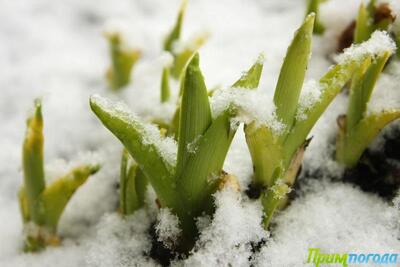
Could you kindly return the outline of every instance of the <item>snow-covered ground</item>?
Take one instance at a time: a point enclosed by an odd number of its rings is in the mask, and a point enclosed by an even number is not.
[[[140,210],[124,221],[115,212],[118,200],[117,189],[121,145],[99,122],[91,112],[88,103],[89,95],[96,93],[124,101],[139,115],[145,117],[172,117],[174,108],[172,101],[163,106],[159,105],[159,85],[162,67],[162,38],[174,23],[179,0],[85,0],[54,1],[50,0],[14,0],[1,2],[0,15],[0,125],[0,266],[154,266],[157,262],[146,256],[152,243],[146,231],[157,216],[154,204],[154,195],[149,191],[147,210]],[[358,252],[373,253],[400,252],[400,214],[393,204],[348,184],[325,179],[339,174],[342,170],[332,159],[337,116],[346,110],[346,96],[340,94],[311,133],[314,137],[305,155],[303,170],[310,171],[319,170],[320,177],[310,180],[294,202],[276,217],[274,232],[270,234],[261,229],[261,205],[228,189],[216,193],[217,212],[213,221],[203,218],[199,222],[203,230],[195,253],[184,261],[174,261],[173,265],[202,266],[249,266],[248,257],[258,266],[302,266],[307,258],[308,248],[316,247],[328,253]],[[297,0],[206,0],[189,0],[183,31],[183,39],[204,31],[210,33],[210,39],[200,51],[201,67],[209,88],[231,85],[254,60],[263,51],[266,59],[259,89],[272,96],[284,54],[296,28],[300,25],[304,16],[305,2]],[[60,247],[49,248],[38,254],[22,254],[22,226],[16,194],[22,182],[21,163],[21,146],[25,129],[25,119],[35,97],[42,97],[45,126],[45,156],[48,179],[53,179],[81,161],[99,161],[103,168],[87,182],[75,195],[62,216],[59,227],[63,241]],[[108,48],[102,32],[107,23],[123,24],[130,41],[143,51],[143,57],[133,71],[133,83],[120,94],[112,94],[106,87],[104,73],[108,63]],[[324,37],[314,37],[312,55],[307,77],[316,80],[327,71],[332,62],[327,55],[335,52],[336,38],[355,16],[360,0],[331,0],[322,6],[322,19],[328,27]],[[373,95],[372,108],[400,105],[400,62],[392,62],[381,78]],[[239,129],[223,168],[238,177],[242,190],[248,185],[252,174],[252,165],[243,134]],[[261,239],[268,239],[260,252],[252,255],[249,241],[257,242]],[[395,122],[387,131],[400,126]],[[378,139],[374,145],[378,146],[382,142]]]

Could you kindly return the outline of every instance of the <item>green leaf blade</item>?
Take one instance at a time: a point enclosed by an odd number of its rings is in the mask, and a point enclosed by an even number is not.
[[[263,65],[264,55],[262,54],[261,53],[257,60],[250,68],[250,69],[245,72],[232,86],[234,88],[254,89],[258,88],[263,68],[264,63]]]
[[[33,221],[39,225],[42,221],[42,213],[38,210],[37,205],[38,198],[45,188],[45,178],[44,169],[43,148],[44,144],[43,129],[43,125],[42,108],[40,100],[35,100],[35,106],[33,115],[27,120],[27,129],[24,141],[22,154],[23,162],[22,161],[23,169],[25,190],[29,213]]]
[[[168,35],[167,36],[164,42],[164,50],[171,52],[173,52],[173,43],[178,40],[179,40],[184,17],[187,4],[187,0],[182,0],[182,1],[175,24]]]
[[[372,32],[371,31],[371,23],[373,19],[367,8],[362,2],[359,8],[358,15],[356,21],[356,25],[354,35],[354,43],[359,44],[357,43],[361,43],[364,41],[368,40]]]
[[[121,161],[120,180],[120,212],[124,215],[129,215],[134,213],[138,209],[143,206],[144,202],[145,192],[147,185],[147,178],[135,162],[131,159],[128,151],[124,148],[122,155]]]
[[[163,103],[167,102],[170,98],[171,92],[169,80],[170,75],[169,72],[170,72],[168,67],[165,67],[162,72],[161,85],[161,103]]]
[[[199,55],[195,54],[186,69],[183,82],[183,88],[180,112],[178,147],[177,170],[178,176],[183,169],[187,160],[190,155],[190,152],[188,146],[203,135],[212,122],[211,111],[206,86],[199,65]]]
[[[321,93],[320,100],[318,101],[305,112],[307,118],[304,120],[297,120],[294,125],[283,146],[284,153],[285,165],[289,164],[293,155],[306,139],[311,130],[320,117],[340,91],[351,78],[355,70],[360,66],[360,62],[353,60],[351,61],[345,61],[344,63],[336,65],[327,72],[319,81],[320,85],[324,88]]]
[[[104,99],[98,96],[92,96],[90,99],[90,105],[92,110],[105,126],[119,139],[135,160],[144,173],[148,177],[158,196],[162,206],[177,207],[177,197],[173,189],[175,182],[173,178],[175,170],[175,166],[164,158],[156,144],[146,139],[148,134],[145,129],[146,125],[139,120],[132,114],[125,110],[121,111],[114,108],[115,103],[109,103]]]
[[[252,158],[254,174],[253,183],[257,186],[270,188],[273,184],[275,179],[274,174],[277,169],[281,167],[282,152],[282,148],[277,139],[274,135],[270,129],[265,126],[257,127],[254,122],[250,124],[245,126],[245,131],[246,141]]]
[[[213,122],[205,134],[201,138],[196,149],[196,153],[190,155],[183,171],[178,181],[178,188],[185,200],[186,210],[195,212],[201,213],[204,207],[210,208],[212,204],[211,194],[216,190],[219,180],[219,176],[222,170],[223,164],[234,135],[236,130],[231,128],[230,117],[230,113],[226,111],[213,121]],[[194,216],[195,214],[190,215]]]
[[[366,112],[367,105],[378,78],[391,54],[390,52],[386,52],[381,55],[377,56],[372,62],[368,61],[364,63],[362,67],[357,71],[352,80],[347,115],[347,127],[350,129],[354,127],[363,117],[365,110]]]
[[[83,165],[75,168],[69,173],[48,186],[43,192],[40,197],[40,203],[44,206],[46,222],[45,221],[46,226],[55,231],[57,227],[60,218],[66,206],[73,195],[80,186],[87,180],[89,176],[97,172],[101,168],[97,165]]]
[[[305,21],[295,34],[294,38],[288,49],[281,69],[274,96],[274,102],[276,106],[276,113],[278,117],[289,129],[293,123],[298,101],[303,84],[311,50],[311,46],[312,34],[315,16],[313,13],[307,16]]]
[[[364,151],[383,128],[391,122],[400,118],[400,110],[392,110],[390,111],[384,111],[378,114],[373,114],[369,116],[362,119],[354,128],[350,130],[345,138],[342,142],[345,142],[343,146],[337,146],[337,160],[348,167],[352,167],[357,163],[361,156]]]

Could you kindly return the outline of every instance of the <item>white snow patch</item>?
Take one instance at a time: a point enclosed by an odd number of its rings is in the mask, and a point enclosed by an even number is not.
[[[190,153],[194,153],[192,154],[196,153],[198,148],[199,143],[200,139],[201,141],[202,135],[198,135],[193,141],[187,144],[187,151]]]
[[[367,253],[397,253],[400,246],[400,240],[398,240],[397,217],[393,207],[392,207],[376,196],[366,194],[350,185],[313,181],[307,193],[295,201],[274,220],[277,226],[274,230],[274,238],[263,248],[256,261],[256,266],[297,266],[306,262],[308,254],[308,248],[319,248],[325,253],[349,253],[354,252]]]
[[[369,55],[375,56],[380,55],[386,52],[394,53],[396,49],[396,46],[394,42],[387,32],[383,31],[376,31],[372,34],[370,39],[360,44],[354,44],[350,47],[346,49],[339,55],[335,58],[338,63],[341,64],[351,60],[361,60]]]
[[[320,97],[322,90],[320,83],[314,80],[311,80],[306,82],[303,86],[300,96],[296,115],[296,119],[301,121],[307,119],[306,111],[311,107],[317,102],[320,100]]]
[[[249,124],[247,123],[255,122],[258,126],[262,125],[266,125],[272,129],[277,134],[281,133],[284,129],[284,125],[277,119],[275,112],[276,108],[270,96],[263,90],[251,90],[239,88],[232,88],[228,87],[228,88],[217,90],[211,98],[212,112],[214,118],[218,117],[221,113],[230,108],[234,108],[237,110],[236,121],[240,121]]]
[[[151,248],[151,242],[150,238],[147,234],[152,218],[149,217],[145,210],[142,209],[137,211],[132,215],[124,218],[119,214],[115,213],[105,215],[101,220],[97,226],[97,235],[88,243],[87,248],[86,265],[95,267],[124,266],[154,266],[158,265],[153,260],[146,256]]]
[[[240,194],[234,189],[228,186],[221,191],[215,193],[215,199],[216,211],[212,220],[211,224],[205,227],[201,234],[200,238],[190,256],[184,262],[184,266],[249,266],[248,258],[252,255],[251,250],[251,243],[256,244],[260,241],[267,238],[268,234],[263,228],[261,224],[262,220],[262,208],[260,202],[255,202],[242,198]]]
[[[181,233],[181,229],[179,225],[179,218],[174,214],[167,208],[162,208],[159,212],[157,219],[158,221],[155,227],[158,238],[158,240],[162,242],[168,247],[173,248],[176,243],[178,240]]]
[[[170,52],[166,51],[163,51],[160,57],[160,59],[162,66],[168,68],[172,66],[174,60],[173,56]]]

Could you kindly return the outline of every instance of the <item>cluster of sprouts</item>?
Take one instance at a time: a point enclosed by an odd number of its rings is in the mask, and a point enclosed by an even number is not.
[[[159,207],[167,215],[175,218],[179,227],[176,241],[167,245],[178,251],[186,253],[192,249],[199,235],[195,220],[200,216],[214,214],[213,194],[228,184],[234,185],[237,191],[241,191],[234,175],[224,172],[223,167],[226,156],[239,125],[243,124],[247,144],[252,160],[254,172],[251,187],[256,191],[255,198],[260,199],[263,207],[264,229],[268,228],[275,212],[285,207],[288,201],[288,194],[295,184],[307,146],[312,141],[309,135],[315,124],[338,94],[348,85],[350,93],[347,114],[338,118],[338,131],[336,143],[336,161],[350,169],[356,164],[365,150],[383,127],[400,117],[400,110],[384,110],[380,113],[368,114],[367,105],[377,80],[390,56],[395,53],[396,47],[392,37],[385,31],[393,21],[385,19],[373,24],[372,16],[379,10],[374,0],[367,7],[361,6],[357,20],[354,38],[355,44],[343,52],[332,67],[316,82],[304,83],[307,67],[311,53],[313,33],[322,34],[325,28],[317,15],[320,1],[309,0],[308,11],[312,11],[294,35],[282,65],[274,92],[271,118],[263,120],[257,118],[267,115],[245,107],[244,100],[256,92],[263,94],[258,88],[263,66],[262,56],[235,82],[226,89],[217,89],[210,94],[199,66],[200,57],[197,51],[206,40],[206,36],[199,36],[185,46],[179,40],[187,1],[182,2],[175,25],[165,39],[163,48],[171,57],[171,63],[164,66],[161,79],[161,103],[166,102],[171,98],[169,81],[171,77],[180,81],[180,91],[177,101],[177,109],[171,123],[147,123],[121,104],[93,94],[90,98],[90,107],[100,121],[124,145],[120,170],[120,202],[119,211],[124,215],[130,215],[143,206],[147,186],[153,186]],[[41,103],[36,101],[34,114],[28,119],[26,136],[23,148],[24,183],[19,195],[21,210],[26,231],[26,250],[32,251],[59,242],[56,230],[61,214],[74,192],[92,174],[98,171],[99,165],[79,166],[49,186],[45,185],[43,161],[43,144]],[[111,46],[112,64],[107,76],[111,88],[120,89],[129,83],[132,68],[141,55],[138,49],[128,50],[122,45],[120,34],[107,35]],[[312,97],[303,99],[310,89]]]

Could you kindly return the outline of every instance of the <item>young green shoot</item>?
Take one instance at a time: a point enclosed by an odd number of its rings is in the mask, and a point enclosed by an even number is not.
[[[119,207],[121,214],[126,215],[130,215],[143,206],[148,182],[146,177],[140,169],[138,165],[131,157],[125,148],[122,153],[120,171],[120,207]]]
[[[339,117],[337,121],[339,128],[336,147],[336,157],[337,161],[343,164],[348,168],[354,167],[367,147],[385,126],[394,120],[400,118],[400,109],[384,110],[379,113],[368,114],[367,110],[367,106],[376,83],[388,59],[394,51],[389,49],[379,54],[375,59],[367,59],[356,72],[351,83],[349,100],[347,114]]]
[[[112,90],[117,91],[121,89],[129,84],[131,80],[131,75],[132,69],[137,61],[141,58],[141,53],[138,49],[129,47],[128,45],[124,43],[122,36],[119,32],[106,32],[104,36],[108,39],[110,52],[111,61],[111,65],[107,71],[106,76],[109,86]]]
[[[325,30],[325,26],[323,24],[320,20],[320,15],[319,17],[320,11],[319,13],[320,8],[320,4],[326,1],[327,0],[307,0],[307,3],[306,16],[310,14],[311,13],[315,13],[315,21],[314,26],[313,33],[319,35],[323,34]]]
[[[319,97],[304,105],[300,97],[311,49],[311,41],[315,14],[310,14],[296,33],[285,57],[278,80],[273,99],[276,109],[276,117],[284,126],[284,130],[278,131],[272,125],[264,124],[254,121],[246,122],[244,128],[248,147],[252,158],[254,171],[253,186],[261,192],[261,198],[264,208],[264,226],[267,228],[275,211],[284,206],[287,200],[287,195],[292,188],[301,165],[305,150],[311,140],[307,138],[312,128],[334,98],[349,81],[357,69],[361,67],[364,62],[374,56],[374,52],[367,49],[349,55],[348,53],[317,82],[315,90],[319,90]]]
[[[208,38],[208,34],[204,33],[198,35],[191,39],[187,42],[183,43],[180,39],[181,35],[182,27],[187,5],[187,0],[182,0],[181,5],[179,9],[177,18],[175,23],[171,30],[167,36],[164,42],[164,50],[172,54],[174,58],[173,63],[170,68],[170,73],[173,78],[179,79],[185,67],[189,60],[200,47],[205,43]]]
[[[43,146],[44,142],[43,131],[43,121],[41,101],[36,99],[33,115],[27,119],[27,128],[22,151],[24,182],[19,191],[18,195],[21,213],[25,230],[25,251],[36,251],[41,249],[48,245],[56,245],[60,242],[57,233],[57,226],[60,218],[64,210],[70,199],[78,188],[85,182],[90,175],[96,173],[99,169],[99,165],[84,165],[76,167],[64,176],[58,179],[51,184],[46,186],[45,177],[43,155]]]
[[[120,140],[146,176],[156,192],[160,206],[168,208],[178,217],[182,233],[178,250],[187,251],[192,248],[197,232],[195,218],[204,213],[211,213],[213,209],[212,195],[218,188],[226,174],[222,171],[222,167],[237,127],[232,127],[230,119],[233,111],[229,107],[213,119],[212,115],[207,90],[199,65],[199,56],[197,52],[191,59],[186,69],[182,83],[182,97],[180,106],[177,148],[171,138],[161,136],[158,129],[145,123],[125,109],[98,96],[92,96],[89,101],[93,111],[105,126]],[[166,144],[172,144],[172,147],[166,148]]]
[[[361,43],[367,40],[371,37],[372,33],[378,30],[388,30],[390,25],[395,21],[395,15],[393,15],[390,5],[387,3],[379,3],[375,0],[370,0],[367,6],[361,2],[356,20],[353,40],[355,44]]]

